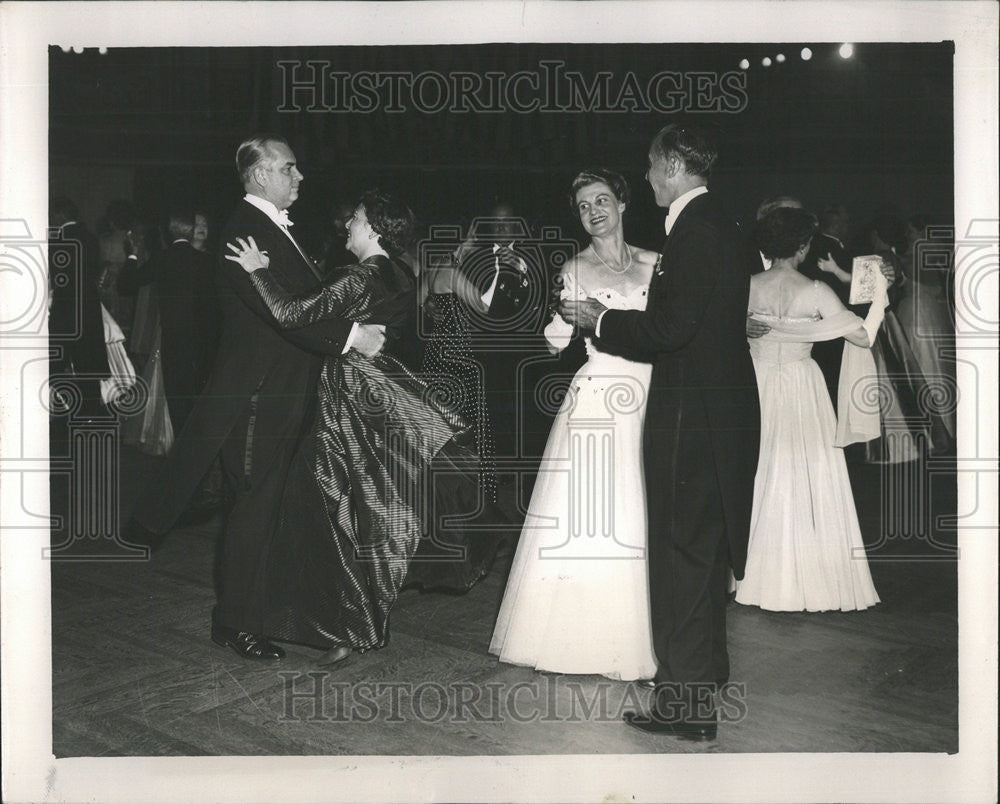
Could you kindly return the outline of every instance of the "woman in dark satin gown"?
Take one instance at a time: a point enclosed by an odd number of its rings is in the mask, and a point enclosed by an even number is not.
[[[267,564],[265,633],[275,639],[328,648],[322,663],[334,663],[352,652],[382,647],[387,642],[389,613],[403,583],[465,590],[487,571],[495,553],[496,537],[488,533],[469,535],[447,521],[449,515],[461,516],[476,511],[479,462],[469,424],[391,354],[391,342],[403,334],[416,308],[416,284],[411,270],[388,255],[400,253],[413,229],[413,214],[405,205],[374,190],[364,195],[349,224],[348,246],[360,263],[336,270],[318,291],[294,298],[285,292],[266,269],[269,260],[251,241],[229,244],[234,260],[251,274],[251,281],[281,326],[293,328],[330,317],[386,326],[386,350],[369,360],[353,350],[326,360],[319,380],[315,421],[298,450],[289,473],[276,538]]]

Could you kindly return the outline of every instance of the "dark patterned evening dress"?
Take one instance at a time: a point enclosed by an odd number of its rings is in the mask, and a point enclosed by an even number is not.
[[[484,367],[472,352],[469,317],[459,298],[454,293],[431,293],[428,298],[431,303],[424,308],[432,310],[433,327],[426,340],[421,369],[422,374],[432,386],[440,388],[441,396],[450,399],[454,407],[472,424],[476,451],[480,457],[480,483],[485,501],[497,502],[497,490],[494,437],[485,395]]]
[[[353,350],[325,361],[318,383],[316,416],[293,459],[267,566],[265,632],[270,638],[327,648],[345,646],[364,651],[386,644],[390,610],[404,584],[466,590],[490,568],[498,537],[487,532],[468,533],[454,520],[471,518],[477,507],[479,458],[471,448],[472,436],[468,423],[400,362],[388,348],[369,360]],[[281,326],[291,328],[332,317],[387,326],[387,337],[399,336],[416,308],[414,275],[402,264],[377,254],[359,264],[337,269],[318,291],[295,298],[284,292],[267,270],[255,271],[250,279]]]

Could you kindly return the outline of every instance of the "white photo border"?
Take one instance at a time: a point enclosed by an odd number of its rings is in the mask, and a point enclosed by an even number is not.
[[[42,539],[9,526],[2,531],[3,799],[9,801],[380,801],[384,800],[545,801],[588,800],[673,801],[966,801],[995,800],[997,731],[996,341],[978,350],[961,350],[960,355],[976,364],[986,398],[961,397],[958,455],[975,457],[979,474],[959,471],[960,746],[958,754],[671,754],[632,756],[346,757],[270,757],[59,759],[52,758],[49,564],[41,560]],[[966,236],[974,222],[997,244],[997,5],[990,2],[701,2],[498,2],[344,3],[166,2],[2,3],[0,11],[0,218],[25,219],[31,232],[47,231],[49,46],[277,46],[508,42],[904,42],[955,41],[955,238]],[[14,407],[22,365],[45,350],[5,344],[0,353],[3,381],[0,416],[0,461],[11,460],[11,440],[23,433],[37,440],[34,454],[47,454],[46,412]],[[0,507],[5,519],[22,504],[18,484],[0,472]],[[981,298],[980,320],[997,322],[996,262],[984,278],[994,292]],[[19,303],[0,292],[0,322]],[[26,380],[42,382],[45,361]],[[33,500],[34,510],[47,510],[46,499]],[[961,426],[973,416],[979,428]]]

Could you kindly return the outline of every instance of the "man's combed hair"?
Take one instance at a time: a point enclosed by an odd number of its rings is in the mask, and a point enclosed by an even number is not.
[[[628,205],[630,198],[630,189],[628,183],[622,175],[607,168],[598,167],[584,170],[578,173],[572,182],[569,197],[570,208],[576,213],[577,209],[576,196],[580,189],[595,183],[604,183],[610,188],[618,202]]]
[[[272,143],[278,143],[288,146],[287,140],[279,135],[271,134],[260,134],[252,137],[244,141],[239,147],[236,154],[236,167],[241,183],[246,184],[249,180],[253,170],[269,158],[268,145]]]
[[[780,207],[766,215],[756,223],[753,234],[754,241],[759,251],[767,258],[773,260],[790,258],[804,245],[809,243],[817,230],[818,223],[814,215],[801,209],[786,207]]]
[[[168,231],[172,239],[186,239],[190,240],[193,236],[195,224],[194,212],[186,208],[171,210],[168,220]]]
[[[415,215],[405,203],[377,189],[365,191],[359,201],[359,206],[363,207],[369,224],[374,232],[379,235],[382,248],[393,257],[402,253],[412,241],[415,233],[416,225]]]
[[[671,124],[661,129],[654,138],[650,151],[666,158],[675,153],[683,162],[687,173],[708,178],[717,160],[717,150],[705,133],[694,126]]]

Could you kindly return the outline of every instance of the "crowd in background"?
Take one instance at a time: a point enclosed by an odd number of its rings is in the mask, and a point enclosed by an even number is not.
[[[130,201],[112,200],[91,236],[70,198],[52,199],[52,222],[63,240],[74,239],[78,278],[70,285],[53,286],[52,327],[54,342],[65,345],[53,371],[80,376],[84,415],[107,415],[107,405],[133,369],[148,391],[148,401],[141,411],[121,417],[123,442],[151,455],[166,455],[210,374],[221,327],[214,289],[218,248],[207,214],[193,207],[176,207],[163,221],[140,215]],[[456,403],[473,423],[487,493],[495,500],[497,480],[494,457],[540,456],[554,409],[546,411],[530,393],[518,394],[520,383],[533,390],[546,374],[566,369],[565,362],[546,361],[535,318],[529,316],[518,349],[504,349],[483,339],[485,320],[508,317],[529,299],[528,282],[552,283],[553,266],[541,266],[548,275],[530,276],[535,268],[516,255],[517,239],[530,239],[535,234],[508,202],[495,199],[483,208],[483,226],[451,255],[429,259],[412,247],[404,257],[419,278],[421,308],[407,358],[415,369],[456,378],[463,389]],[[856,256],[879,255],[890,283],[890,308],[873,351],[879,371],[884,436],[852,454],[858,460],[899,463],[927,454],[951,453],[955,444],[954,279],[947,244],[925,215],[877,214],[859,225],[842,204],[831,204],[818,211],[819,228],[800,273],[828,284],[849,308],[852,261]],[[323,275],[354,261],[345,245],[352,202],[335,201],[318,242],[316,264]],[[840,345],[834,341],[817,343],[813,350],[835,404]],[[796,197],[780,196],[762,201],[756,219],[779,207],[803,207]],[[75,337],[70,314],[69,296],[78,296],[81,317]],[[537,353],[519,376],[518,366],[536,341]],[[52,278],[67,274],[63,267],[53,266]]]

